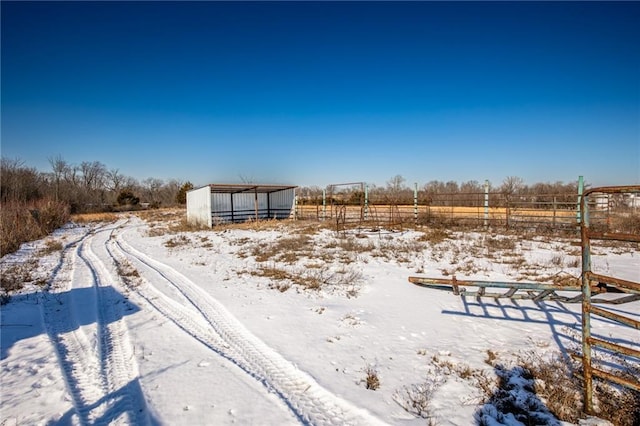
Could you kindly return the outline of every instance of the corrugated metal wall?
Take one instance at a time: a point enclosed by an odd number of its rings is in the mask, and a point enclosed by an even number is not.
[[[227,222],[241,222],[256,219],[256,192],[246,192],[233,194],[222,192],[211,192],[211,187],[207,186],[187,192],[187,219],[189,223],[212,225],[216,223]],[[269,193],[257,193],[258,219],[288,218],[292,213],[295,195],[295,188]]]
[[[206,186],[198,189],[192,190],[187,192],[187,222],[198,225],[206,225],[212,227],[210,187]]]
[[[272,218],[275,213],[277,218],[285,218],[289,217],[292,213],[295,195],[295,188],[285,190],[269,194],[270,196],[270,208],[272,211]]]
[[[251,192],[233,194],[223,193],[211,193],[211,199],[213,222],[222,222],[229,221],[238,222],[255,219],[256,215],[256,194]],[[258,219],[286,218],[290,216],[292,210],[295,193],[295,189],[287,189],[289,190],[280,191],[269,194],[265,193],[257,193],[258,215]]]

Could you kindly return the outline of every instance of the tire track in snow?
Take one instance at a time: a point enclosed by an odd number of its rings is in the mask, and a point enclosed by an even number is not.
[[[128,331],[123,318],[123,300],[108,282],[113,282],[113,278],[102,261],[96,256],[91,246],[93,238],[80,246],[79,257],[83,259],[92,272],[97,293],[99,344],[99,354],[101,362],[103,376],[106,383],[110,408],[105,417],[107,421],[112,422],[111,416],[119,416],[124,414],[124,423],[138,425],[149,424],[148,413],[144,396],[138,381],[138,368],[135,360],[133,348],[128,337]]]
[[[136,399],[135,391],[137,369],[126,367],[132,365],[130,359],[122,366],[116,359],[127,352],[126,328],[121,318],[106,306],[101,286],[105,271],[97,271],[105,267],[84,247],[89,245],[99,230],[91,230],[76,241],[68,245],[62,252],[48,285],[49,290],[41,294],[41,310],[44,326],[58,356],[58,360],[73,403],[75,413],[65,413],[63,420],[69,423],[75,414],[81,424],[112,424],[124,423],[149,424],[146,407],[142,411],[134,410],[131,401],[144,401],[141,391]],[[81,292],[83,300],[92,302],[91,316],[95,318],[95,325],[89,324],[83,328],[74,313],[73,300]],[[86,328],[95,328],[97,341],[87,334]],[[89,286],[82,286],[79,282],[89,282]]]
[[[69,283],[63,287],[64,291],[59,293],[47,292],[42,294],[41,312],[46,330],[58,356],[58,361],[62,370],[68,390],[72,398],[73,406],[81,424],[92,424],[104,412],[104,408],[95,405],[102,395],[102,390],[104,385],[100,372],[100,366],[96,357],[91,355],[93,350],[91,341],[80,327],[70,308],[72,302],[69,291],[71,287]],[[70,269],[68,283],[76,279],[78,272],[76,266],[78,248],[76,244],[70,254],[64,253],[58,271],[63,271],[67,263]],[[51,283],[55,280],[64,280],[65,277],[56,273]]]
[[[205,319],[219,338],[212,341],[215,351],[221,353],[262,382],[269,389],[274,390],[293,411],[303,423],[322,425],[374,425],[383,423],[363,409],[359,409],[320,386],[313,378],[298,369],[246,329],[225,307],[182,274],[169,266],[149,257],[126,242],[121,234],[116,237],[114,246],[126,256],[136,260],[169,284],[176,288]],[[189,329],[190,335],[199,334],[196,330]]]
[[[133,290],[167,319],[211,349],[216,350],[221,347],[229,348],[224,341],[215,333],[211,329],[206,320],[193,306],[186,306],[181,304],[168,296],[144,280],[135,284],[128,286]],[[110,244],[105,245],[109,254],[116,264],[121,264],[128,259],[125,251],[120,247],[120,243],[112,240]]]

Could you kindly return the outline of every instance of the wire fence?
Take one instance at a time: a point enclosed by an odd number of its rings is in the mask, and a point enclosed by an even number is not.
[[[467,193],[429,193],[416,191],[413,203],[394,202],[389,196],[374,197],[363,199],[338,197],[296,198],[295,217],[300,220],[332,221],[339,227],[369,226],[388,227],[407,225],[425,225],[455,227],[483,227],[488,228],[577,231],[580,221],[579,194],[535,194],[519,195],[487,192]],[[590,202],[591,219],[595,225],[613,233],[616,227],[622,227],[627,232],[640,232],[640,194],[604,194]]]

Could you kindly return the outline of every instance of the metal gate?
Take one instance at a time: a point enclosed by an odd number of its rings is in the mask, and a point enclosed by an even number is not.
[[[640,330],[640,321],[605,306],[618,305],[640,300],[640,283],[617,277],[605,275],[592,270],[592,241],[599,240],[632,244],[640,243],[640,185],[627,186],[599,187],[583,191],[580,180],[577,224],[580,228],[582,255],[582,280],[574,285],[562,285],[528,282],[500,282],[419,277],[409,277],[409,281],[419,286],[452,292],[456,296],[500,299],[529,299],[534,301],[553,300],[568,303],[582,303],[582,355],[576,355],[582,360],[584,379],[584,412],[595,415],[593,396],[593,378],[609,381],[640,392],[640,377],[628,377],[598,368],[593,356],[594,349],[603,350],[611,353],[640,359],[640,351],[613,341],[615,337],[610,335],[608,340],[592,336],[591,316],[595,315],[625,326]],[[557,291],[576,292],[576,295],[559,295]]]
[[[592,288],[604,289],[608,293],[612,293],[608,303],[620,304],[640,299],[640,283],[626,280],[618,277],[604,275],[592,270],[592,241],[597,240],[619,241],[634,243],[640,242],[640,236],[637,211],[640,207],[640,185],[630,186],[600,187],[586,190],[580,200],[580,221],[582,256],[582,357],[584,380],[584,407],[587,414],[595,414],[593,396],[593,384],[594,376],[640,392],[640,378],[628,379],[596,367],[592,355],[593,349],[598,348],[622,355],[634,357],[640,360],[640,351],[611,341],[615,338],[611,335],[609,340],[593,337],[591,333],[591,316],[596,315],[626,326],[640,330],[640,321],[605,308],[591,298]],[[621,210],[620,215],[612,217],[609,212],[613,204],[622,204],[615,207]]]

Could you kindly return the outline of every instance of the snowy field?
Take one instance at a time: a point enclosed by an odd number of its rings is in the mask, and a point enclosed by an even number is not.
[[[3,270],[27,269],[30,283],[2,307],[0,379],[1,389],[0,425],[54,424],[247,425],[376,425],[473,425],[484,412],[486,424],[520,424],[513,418],[487,420],[495,410],[480,388],[504,372],[495,363],[515,369],[517,359],[563,357],[580,344],[580,304],[462,298],[448,292],[418,287],[408,282],[408,276],[473,278],[483,280],[564,282],[580,275],[580,249],[577,239],[493,235],[489,233],[439,233],[426,230],[382,231],[360,230],[343,234],[306,223],[283,223],[192,232],[171,232],[161,220],[146,222],[135,216],[122,216],[117,223],[67,226],[46,239],[23,245],[20,251],[1,259]],[[595,249],[593,270],[640,282],[640,252],[608,246]],[[640,347],[638,331],[593,318],[594,335],[613,336],[636,348]],[[640,301],[617,306],[617,311],[640,319]],[[547,413],[542,399],[539,414],[549,424],[561,424]]]

